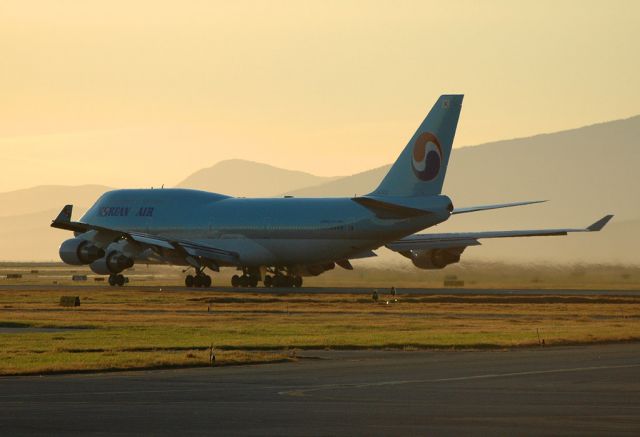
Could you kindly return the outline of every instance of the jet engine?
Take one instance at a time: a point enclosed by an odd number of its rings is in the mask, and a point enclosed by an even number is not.
[[[415,266],[422,269],[441,269],[450,264],[459,263],[461,255],[465,248],[452,248],[448,249],[411,250],[410,257]]]
[[[134,264],[134,260],[120,252],[116,251],[111,251],[105,256],[91,263],[90,268],[94,273],[103,275],[110,274],[117,274],[128,268],[132,267]]]
[[[59,251],[60,258],[67,264],[74,265],[80,265],[89,264],[103,257],[105,254],[104,250],[94,245],[89,241],[78,238],[75,238],[64,241],[61,245]]]

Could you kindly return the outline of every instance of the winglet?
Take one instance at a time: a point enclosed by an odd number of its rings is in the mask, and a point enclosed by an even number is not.
[[[70,222],[71,220],[73,205],[65,205],[65,206],[53,222]]]
[[[613,217],[613,215],[606,215],[606,216],[597,221],[591,225],[586,228],[590,232],[596,232],[601,230]]]
[[[86,232],[88,229],[88,225],[82,223],[76,222],[72,222],[71,220],[73,205],[66,205],[58,215],[52,222],[50,226],[55,228],[77,232]]]

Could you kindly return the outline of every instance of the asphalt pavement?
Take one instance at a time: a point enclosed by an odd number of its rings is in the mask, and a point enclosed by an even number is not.
[[[305,357],[294,363],[228,367],[33,377],[0,377],[0,435],[132,434],[139,435],[493,435],[640,435],[640,343],[623,344],[505,350],[443,351],[303,351]]]

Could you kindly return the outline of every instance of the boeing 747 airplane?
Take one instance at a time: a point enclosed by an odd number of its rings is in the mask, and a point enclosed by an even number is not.
[[[423,269],[441,269],[450,264],[457,263],[466,247],[480,244],[479,240],[489,238],[566,235],[571,232],[600,231],[613,216],[608,215],[586,228],[454,233],[416,233],[445,221],[453,215],[537,203],[533,201],[459,208],[455,208],[450,198],[441,193],[463,100],[463,95],[443,95],[437,101],[378,187],[367,195],[349,198],[239,198],[208,192],[184,189],[130,189],[110,191],[101,196],[79,221],[71,221],[72,205],[66,205],[50,226],[74,232],[74,237],[63,242],[59,251],[62,261],[72,265],[88,265],[95,274],[109,275],[109,284],[123,286],[127,280],[122,274],[136,263],[161,263],[191,267],[195,273],[185,277],[186,287],[210,287],[211,279],[205,270],[218,271],[223,267],[236,268],[241,274],[232,277],[233,287],[256,287],[260,281],[267,287],[301,287],[304,276],[315,276],[339,266],[350,271],[353,267],[349,260],[376,256],[374,250],[384,246],[410,259],[416,267]]]

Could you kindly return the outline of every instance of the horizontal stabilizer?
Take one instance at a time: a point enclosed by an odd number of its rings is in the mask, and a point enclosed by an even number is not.
[[[414,217],[429,214],[429,211],[427,211],[411,207],[405,206],[390,202],[387,202],[369,197],[358,197],[351,199],[354,201],[369,209],[379,218],[403,218]]]
[[[525,201],[509,203],[499,204],[485,205],[466,207],[458,208],[454,208],[451,214],[457,214],[473,212],[504,208],[511,207],[521,206],[533,204],[546,202],[548,200],[537,200],[535,201]]]
[[[378,218],[407,218],[421,216],[436,213],[441,213],[452,210],[451,200],[446,196],[438,195],[418,197],[384,196],[368,195],[359,197],[352,198],[353,201],[371,210]]]

